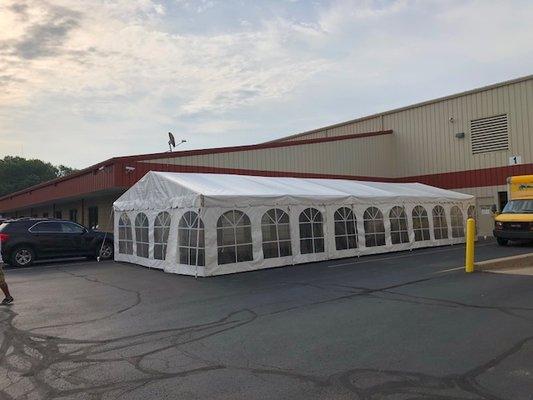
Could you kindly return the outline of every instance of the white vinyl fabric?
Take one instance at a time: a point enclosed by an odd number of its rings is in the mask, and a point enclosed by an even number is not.
[[[212,174],[156,172],[151,171],[114,202],[115,259],[175,273],[199,276],[209,276],[323,260],[458,243],[463,243],[468,209],[476,203],[473,196],[416,183],[389,183],[326,179],[289,178]]]

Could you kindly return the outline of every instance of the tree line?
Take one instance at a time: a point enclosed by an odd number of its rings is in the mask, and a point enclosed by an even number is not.
[[[36,159],[27,159],[15,156],[7,156],[0,160],[0,197],[46,181],[65,176],[77,171],[78,170],[62,165],[52,165],[51,163]]]

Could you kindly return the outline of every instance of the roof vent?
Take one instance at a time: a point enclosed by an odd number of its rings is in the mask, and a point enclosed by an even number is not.
[[[470,128],[471,132],[472,153],[475,154],[501,150],[506,150],[509,148],[508,137],[508,115],[505,114],[495,116],[473,120],[472,119]]]

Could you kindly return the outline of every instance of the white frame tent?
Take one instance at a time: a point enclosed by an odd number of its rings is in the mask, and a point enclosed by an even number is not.
[[[199,276],[210,276],[332,259],[434,246],[463,243],[467,216],[475,214],[475,200],[473,196],[416,183],[390,183],[328,179],[286,178],[215,174],[159,172],[148,173],[114,202],[115,260],[134,263],[172,273]]]

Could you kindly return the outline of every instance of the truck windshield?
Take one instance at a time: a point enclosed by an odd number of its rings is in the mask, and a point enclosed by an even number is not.
[[[529,200],[512,200],[507,203],[502,212],[503,213],[519,214],[528,213],[533,213],[533,199]]]

